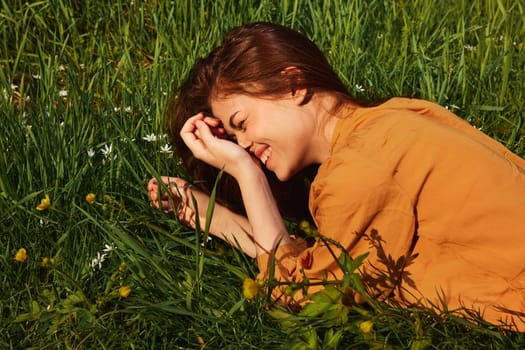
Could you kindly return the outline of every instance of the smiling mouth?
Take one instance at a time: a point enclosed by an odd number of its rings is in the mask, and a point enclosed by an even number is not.
[[[266,163],[268,160],[272,152],[271,147],[268,147],[259,158],[264,165],[266,165]]]

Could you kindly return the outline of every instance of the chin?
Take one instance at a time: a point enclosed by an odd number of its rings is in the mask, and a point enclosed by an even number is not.
[[[284,182],[290,180],[295,174],[296,173],[290,172],[274,172],[275,175],[279,181]]]
[[[276,175],[277,179],[282,182],[284,182],[288,181],[291,177],[292,176],[282,176]]]

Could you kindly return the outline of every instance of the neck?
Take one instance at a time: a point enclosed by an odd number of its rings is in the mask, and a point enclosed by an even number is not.
[[[335,128],[337,123],[343,116],[348,108],[354,108],[358,107],[350,102],[346,102],[338,106],[338,100],[333,95],[320,93],[315,95],[314,96],[311,101],[316,118],[317,126],[317,130],[319,130],[318,140],[314,146],[317,147],[316,158],[316,163],[322,163],[330,156],[333,137]]]

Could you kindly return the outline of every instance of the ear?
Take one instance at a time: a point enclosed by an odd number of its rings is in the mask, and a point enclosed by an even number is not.
[[[282,70],[280,74],[286,75],[286,79],[288,80],[291,94],[292,98],[298,101],[298,104],[303,104],[304,99],[308,94],[308,90],[304,88],[297,88],[303,84],[299,84],[303,78],[302,75],[302,71],[298,68],[294,66],[289,66]]]
[[[308,89],[306,88],[302,88],[300,89],[292,90],[291,95],[293,100],[295,100],[298,105],[303,105],[307,103],[310,97],[310,93]]]

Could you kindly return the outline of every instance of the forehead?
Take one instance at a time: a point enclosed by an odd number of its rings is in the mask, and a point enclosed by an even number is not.
[[[213,115],[223,121],[228,120],[233,113],[243,110],[249,105],[248,101],[250,100],[250,97],[243,95],[229,95],[227,96],[223,96],[215,97],[211,99],[211,107]]]
[[[232,94],[230,95],[224,95],[216,96],[211,99],[211,106],[213,110],[218,109],[222,109],[229,108],[237,104],[242,103],[242,101],[248,96],[236,94]]]

